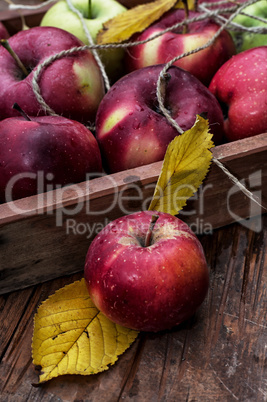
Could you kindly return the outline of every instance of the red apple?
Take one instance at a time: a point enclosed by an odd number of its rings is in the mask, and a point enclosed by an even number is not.
[[[0,202],[6,202],[36,194],[48,186],[53,188],[83,181],[87,178],[87,174],[102,171],[100,151],[94,136],[83,124],[62,117],[42,116],[40,117],[32,117],[28,120],[22,117],[13,117],[0,121]]]
[[[132,329],[144,331],[158,331],[172,328],[192,316],[203,301],[208,289],[209,277],[207,265],[201,243],[186,224],[178,218],[168,214],[149,211],[144,211],[119,218],[106,226],[95,238],[89,247],[85,262],[84,275],[90,296],[99,310],[111,320],[116,323]],[[159,217],[151,226],[152,218],[155,214]]]
[[[267,46],[263,46],[250,49],[242,52],[234,56],[221,67],[212,79],[209,89],[217,98],[222,104],[228,108],[227,117],[225,120],[225,132],[229,141],[232,141],[256,135],[262,133],[267,132]]]
[[[163,159],[169,142],[179,133],[167,120],[160,110],[156,93],[157,80],[164,65],[156,65],[137,70],[123,77],[113,85],[101,102],[96,116],[96,137],[99,144],[107,171],[115,172],[155,162]],[[223,115],[219,103],[207,88],[196,78],[189,73],[173,65],[168,71],[169,77],[166,90],[165,105],[173,119],[177,121],[183,131],[192,127],[195,122],[197,114],[206,113],[209,120],[211,131],[214,135],[214,143],[220,143],[223,133]]]
[[[52,27],[36,27],[14,34],[8,41],[11,47],[29,72],[26,77],[14,59],[5,48],[0,48],[0,74],[1,78],[0,95],[0,119],[16,116],[16,112],[11,107],[16,101],[26,113],[32,116],[45,114],[34,93],[32,87],[33,73],[42,62],[52,55],[82,45],[82,42],[73,35],[61,29]],[[55,61],[44,69],[39,78],[39,84],[42,95],[45,101],[57,114],[86,123],[94,120],[97,108],[104,94],[103,80],[98,66],[91,52],[86,51],[73,54]]]
[[[6,28],[2,22],[0,20],[0,39],[8,39],[10,35],[9,34]]]
[[[125,57],[126,68],[128,72],[150,65],[165,63],[182,54],[197,48],[207,43],[219,29],[219,25],[210,19],[188,24],[187,29],[187,33],[182,33],[183,27],[174,31],[166,33],[155,39],[144,44],[129,47]],[[232,37],[227,31],[223,31],[212,46],[179,60],[174,64],[194,74],[203,84],[208,85],[211,79],[220,66],[236,52],[234,43]],[[131,41],[141,41],[146,40],[185,19],[185,11],[182,9],[176,9],[166,13],[156,22],[139,34],[133,36]],[[189,19],[202,14],[190,10]]]

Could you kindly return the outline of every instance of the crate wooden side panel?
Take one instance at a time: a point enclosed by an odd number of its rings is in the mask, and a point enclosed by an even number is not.
[[[64,275],[82,271],[87,250],[94,236],[110,221],[123,215],[147,208],[163,163],[157,163],[96,179],[63,189],[53,191],[41,196],[35,196],[0,205],[0,294],[5,293]],[[238,219],[244,219],[266,212],[258,207],[252,208],[253,203],[240,190],[232,194],[233,184],[221,169],[213,163],[201,190],[204,197],[194,196],[179,216],[188,223],[197,234],[208,234],[211,230],[231,223]],[[212,153],[240,180],[245,180],[245,184],[261,192],[261,203],[267,207],[267,135],[263,134],[256,137],[216,147]],[[249,179],[255,177],[255,172],[259,172],[256,187],[249,183]],[[245,223],[249,224],[250,218]]]
[[[50,210],[42,214],[33,213],[32,215],[15,220],[13,215],[11,222],[3,224],[0,228],[0,253],[1,257],[0,268],[0,293],[4,293],[78,271],[82,270],[86,253],[90,243],[97,232],[109,222],[122,215],[119,204],[114,204],[114,188],[104,195],[102,191],[97,192],[98,198],[93,199],[94,195],[93,191],[90,203],[83,200],[72,200],[71,205],[66,202],[63,207]],[[135,211],[140,208],[139,204],[130,200],[124,206],[130,210]],[[125,196],[131,198],[130,184],[120,186]],[[112,206],[104,215],[101,211],[106,210],[108,205]],[[74,213],[76,207],[80,212]],[[138,183],[141,190],[143,185]],[[71,226],[73,221],[75,227]]]
[[[256,234],[239,225],[231,225],[218,230],[212,236],[203,236],[201,239],[210,269],[210,287],[206,299],[194,317],[171,331],[165,331],[156,334],[141,333],[136,341],[109,370],[94,376],[71,375],[58,377],[38,387],[32,387],[38,380],[38,374],[35,370],[31,358],[31,348],[34,316],[40,304],[57,290],[79,279],[82,274],[76,274],[69,277],[64,277],[0,297],[0,354],[2,358],[0,365],[0,385],[1,401],[32,401],[37,402],[60,401],[88,401],[92,402],[109,401],[228,401],[264,401],[264,393],[266,389],[266,329],[267,275],[267,241],[266,230]],[[264,219],[267,229],[267,215]]]
[[[0,20],[6,27],[10,35],[12,35],[18,32],[22,29],[23,23],[22,17],[24,18],[25,24],[29,27],[39,26],[42,18],[44,14],[51,6],[45,6],[38,10],[8,10],[0,11]]]

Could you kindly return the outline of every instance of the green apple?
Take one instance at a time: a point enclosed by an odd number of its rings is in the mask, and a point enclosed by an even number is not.
[[[266,33],[262,34],[251,33],[247,31],[233,31],[231,32],[237,47],[237,51],[240,52],[252,48],[267,45],[267,37]],[[243,12],[252,16],[258,17],[266,19],[267,17],[267,0],[261,0],[257,2],[245,8],[244,8]],[[232,21],[246,27],[259,27],[264,26],[267,30],[267,22],[263,22],[250,17],[247,15],[240,14]]]
[[[126,11],[126,8],[115,0],[72,0],[73,6],[82,14],[87,28],[93,40],[96,41],[97,34],[102,29],[105,22]],[[80,39],[83,43],[88,44],[88,40],[81,21],[77,14],[70,9],[66,0],[60,0],[46,12],[41,22],[41,26],[51,26],[63,29],[71,33]],[[107,74],[112,82],[122,74],[122,60],[125,52],[121,49],[110,49],[108,50],[103,50],[99,53],[104,64]]]

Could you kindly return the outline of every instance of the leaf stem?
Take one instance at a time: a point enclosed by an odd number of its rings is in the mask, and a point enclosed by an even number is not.
[[[152,216],[149,228],[146,234],[145,241],[145,247],[149,247],[151,244],[151,240],[154,227],[159,217],[159,215],[152,215]]]
[[[188,2],[187,0],[182,0],[183,6],[184,4],[185,15],[185,19],[188,19],[189,15],[189,11]],[[188,24],[185,24],[183,27],[183,32],[181,33],[186,34],[188,31]]]
[[[1,39],[0,41],[1,45],[5,48],[14,59],[19,67],[22,71],[26,78],[28,76],[28,72],[26,68],[18,56],[11,47],[7,39]]]
[[[11,107],[14,109],[18,111],[25,119],[26,120],[31,121],[30,117],[26,114],[24,110],[16,103],[13,103],[15,104]]]

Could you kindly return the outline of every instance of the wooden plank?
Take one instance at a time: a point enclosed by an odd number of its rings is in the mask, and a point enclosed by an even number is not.
[[[39,26],[42,18],[44,14],[51,6],[50,4],[49,6],[45,6],[40,9],[36,10],[21,10],[23,9],[15,10],[9,10],[9,9],[1,11],[0,7],[0,20],[6,27],[10,35],[13,35],[18,32],[22,29],[23,23],[22,16],[26,25],[29,27]],[[24,2],[26,5],[31,3],[27,2]],[[21,1],[20,4],[24,4]]]
[[[102,402],[109,401],[208,401],[263,401],[266,397],[266,341],[267,337],[266,314],[267,295],[266,291],[267,271],[267,215],[262,217],[264,230],[258,233],[237,224],[215,230],[213,234],[200,238],[204,248],[210,270],[210,287],[206,300],[194,317],[173,330],[156,333],[141,333],[135,343],[121,356],[116,364],[107,371],[91,377],[75,376],[58,377],[39,387],[32,387],[39,379],[31,360],[31,341],[33,329],[33,317],[40,303],[56,290],[80,278],[83,274],[76,274],[71,277],[62,278],[0,297],[1,342],[6,346],[1,349],[0,376],[1,400],[23,402],[27,400],[46,402],[54,400]]]
[[[92,181],[49,192],[39,197],[35,196],[9,203],[0,205],[0,252],[1,256],[0,269],[0,294],[16,290],[64,275],[82,271],[87,250],[93,238],[107,223],[123,215],[132,213],[148,207],[161,167],[161,161],[154,164],[103,177]],[[213,164],[202,188],[181,213],[180,217],[189,224],[196,234],[208,234],[214,229],[248,217],[247,226],[252,216],[259,215],[263,212],[259,206],[251,202],[241,191],[231,194],[235,188],[233,184],[221,169]],[[230,146],[229,144],[216,147],[213,152],[239,180],[244,179],[248,187],[250,176],[257,181],[256,191],[260,191],[262,204],[267,206],[267,136],[263,134],[252,139],[238,142]],[[252,153],[251,145],[256,142],[257,146]]]
[[[123,191],[130,186],[140,185],[143,188],[151,186],[149,193],[152,194],[154,189],[151,185],[155,184],[159,175],[161,170],[162,162],[157,162],[152,164],[105,176],[86,182],[55,190],[40,196],[34,196],[8,203],[0,205],[0,226],[4,224],[8,223],[36,215],[62,207],[72,206],[78,203],[83,203],[89,199],[94,200]],[[257,170],[258,168],[262,170],[262,183],[265,178],[267,147],[267,133],[253,137],[218,146],[212,149],[213,155],[230,169],[233,165],[233,174],[241,180]],[[215,169],[213,164],[205,182],[208,184],[218,185],[218,177],[212,178],[212,174]],[[218,168],[218,175],[226,182],[230,181],[226,175]],[[251,163],[249,165],[245,164],[248,159]]]

